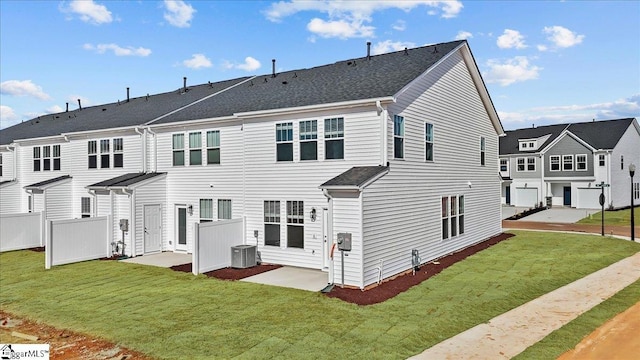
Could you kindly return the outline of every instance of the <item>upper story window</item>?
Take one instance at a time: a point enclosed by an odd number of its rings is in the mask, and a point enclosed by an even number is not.
[[[213,200],[211,199],[200,199],[199,206],[200,219],[200,223],[208,222],[212,222],[213,220]]]
[[[550,171],[560,171],[560,156],[558,155],[554,155],[550,156]]]
[[[89,141],[88,142],[88,168],[90,169],[97,168],[97,141],[95,140],[91,140]]]
[[[517,161],[517,166],[516,170],[517,172],[528,171],[535,171],[536,167],[536,164],[535,157],[529,157],[525,158],[517,158],[516,163]]]
[[[581,155],[576,155],[576,170],[579,171],[586,171],[587,169],[587,155],[583,154],[579,154]]]
[[[220,131],[208,131],[206,137],[207,135],[207,164],[220,164]]]
[[[218,220],[228,219],[232,219],[232,200],[228,199],[219,199],[218,202]]]
[[[202,149],[201,151],[202,143],[201,132],[193,132],[189,134],[189,165],[202,165]]]
[[[33,171],[40,171],[41,169],[41,148],[39,147],[34,147],[33,150]]]
[[[622,154],[620,157],[621,170],[624,170],[624,158]]]
[[[43,157],[42,164],[42,168],[45,172],[51,170],[51,146],[43,146],[42,149],[42,159]]]
[[[281,123],[276,125],[276,143],[277,161],[293,161],[293,123]]]
[[[307,121],[300,121],[299,126],[300,152],[300,160],[317,160],[317,120],[309,120]]]
[[[53,148],[53,170],[60,170],[61,168],[61,150],[60,145],[53,145],[52,150]]]
[[[324,119],[325,154],[325,159],[344,159],[344,119],[342,117],[338,118]]]
[[[573,155],[563,155],[563,165],[562,170],[565,171],[573,171]]]
[[[394,115],[394,158],[399,159],[404,159],[404,118],[398,115]]]
[[[102,168],[123,168],[123,138],[115,138],[111,139],[89,140],[87,144],[88,167],[89,169]],[[53,166],[54,170],[59,170],[60,154],[60,149],[59,145],[53,145]],[[113,155],[113,165],[111,162],[112,153]],[[98,143],[99,145],[99,158],[98,155]]]
[[[102,139],[104,140],[100,140],[100,167],[103,168],[109,168],[110,166],[110,140],[108,139]]]
[[[517,158],[517,166],[516,171],[520,172],[521,171],[525,171],[525,158]]]
[[[184,153],[184,134],[173,134],[172,139],[172,149],[173,155],[172,166],[185,166]]]
[[[433,156],[434,156],[433,152],[434,148],[434,133],[433,124],[429,123],[425,123],[425,160],[428,161],[433,161]]]
[[[123,166],[123,139],[121,138],[117,138],[113,139],[113,167],[116,168],[122,168]]]
[[[604,154],[600,154],[599,157],[599,165],[600,167],[604,167],[605,165],[605,156]]]
[[[481,137],[480,140],[480,162],[481,166],[485,166],[485,149],[486,151],[485,137]]]
[[[509,163],[508,159],[500,159],[500,172],[508,172],[508,163]]]
[[[3,176],[3,162],[2,155],[0,152],[0,177]]]
[[[528,157],[527,160],[527,171],[535,171],[536,169],[536,162],[534,157]]]

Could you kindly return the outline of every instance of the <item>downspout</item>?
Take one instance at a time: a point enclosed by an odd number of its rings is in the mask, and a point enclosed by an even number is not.
[[[360,222],[359,226],[361,243],[361,251],[360,262],[361,272],[359,276],[360,278],[360,290],[364,291],[364,253],[364,229],[363,225],[364,221],[364,200],[363,202],[364,193],[363,188],[360,192]]]
[[[129,197],[130,207],[129,221],[129,225],[130,247],[131,257],[136,257],[135,231],[136,227],[135,218],[135,196],[133,190],[129,191],[128,189],[122,187],[121,191]]]
[[[540,191],[542,199],[539,199],[539,202],[541,202],[546,205],[547,188],[547,184],[545,183],[544,170],[545,172],[544,159],[544,154],[540,153],[540,162],[541,182],[541,191]],[[542,196],[543,194],[543,188],[544,190],[544,196]]]
[[[95,190],[93,190],[89,189],[88,192],[93,198],[93,209],[92,213],[96,216],[98,215],[97,212],[97,195]],[[82,213],[82,210],[81,211]],[[113,211],[112,212],[113,214]]]
[[[142,172],[145,173],[147,172],[147,162],[146,135],[146,130],[145,128],[144,132],[140,132],[138,127],[134,127],[134,131],[141,136],[142,140],[143,151],[143,157]]]
[[[381,133],[382,138],[381,145],[382,143],[381,156],[381,165],[385,167],[388,161],[387,136],[387,110],[381,106],[380,100],[376,100],[376,106],[378,111],[378,115],[380,115],[381,119]]]
[[[327,189],[323,189],[323,194],[328,200],[328,220],[327,218],[328,241],[330,241],[333,247],[334,240],[333,231],[333,197],[329,193]],[[330,259],[329,265],[328,278],[327,282],[332,285],[335,283],[334,264],[334,258],[333,255]]]
[[[33,196],[33,190],[31,190],[25,189],[26,193],[29,195],[31,200],[30,201],[28,196],[28,212],[30,213],[34,211],[35,203]],[[29,211],[29,207],[30,205],[31,209]]]
[[[157,135],[156,133],[152,131],[150,127],[147,127],[146,130],[153,136],[154,142],[153,140],[154,148],[154,158],[152,172],[156,172],[157,170],[157,157],[158,159],[157,152]],[[147,151],[147,149],[145,149],[145,154]]]

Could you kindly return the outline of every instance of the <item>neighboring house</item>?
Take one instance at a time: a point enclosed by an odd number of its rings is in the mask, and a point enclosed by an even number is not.
[[[633,163],[640,166],[640,126],[635,118],[622,119],[546,126],[507,131],[505,136],[500,139],[500,172],[502,179],[502,203],[518,206],[533,207],[540,204],[546,205],[549,200],[552,206],[564,206],[578,208],[595,209],[600,208],[599,197],[602,191],[598,184],[605,183],[605,208],[621,208],[630,206],[631,186],[628,166]],[[636,200],[640,199],[640,180],[636,175],[634,187],[634,196]]]
[[[244,217],[246,221],[246,243],[257,244],[264,262],[327,270],[332,265],[330,254],[338,233],[351,233],[352,247],[345,260],[345,284],[362,288],[411,268],[413,250],[417,249],[423,263],[500,234],[500,181],[498,177],[498,138],[504,132],[466,41],[456,41],[380,55],[357,58],[328,65],[190,87],[184,86],[180,93],[166,93],[92,108],[91,117],[82,110],[73,111],[72,127],[47,116],[42,133],[20,131],[30,126],[23,124],[0,131],[0,143],[5,153],[18,152],[23,169],[32,160],[30,142],[62,140],[62,174],[73,177],[73,217],[112,214],[115,222],[124,217],[130,220],[126,249],[131,256],[161,251],[193,251],[194,223]],[[34,173],[28,169],[16,178],[23,186],[47,179],[24,180]],[[333,263],[336,282],[341,277],[339,260]],[[146,235],[151,223],[155,224],[154,235]],[[109,163],[103,171],[103,155]]]

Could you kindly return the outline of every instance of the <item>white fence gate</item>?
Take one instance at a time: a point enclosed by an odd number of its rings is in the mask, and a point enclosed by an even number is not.
[[[195,224],[195,233],[194,249],[192,255],[192,272],[196,275],[210,271],[231,266],[231,246],[244,244],[245,224],[244,218],[240,219],[224,220],[199,224]]]
[[[112,223],[110,214],[109,216],[86,218],[69,220],[47,221],[47,229],[45,251],[45,268],[49,269],[53,266],[102,258],[111,256]]]
[[[37,212],[35,213],[4,214],[0,215],[0,252],[18,250],[44,246],[44,224],[45,212]]]

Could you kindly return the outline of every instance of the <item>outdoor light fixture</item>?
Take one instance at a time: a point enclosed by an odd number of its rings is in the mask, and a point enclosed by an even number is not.
[[[629,165],[629,172],[631,180],[631,204],[630,202],[631,210],[631,241],[635,241],[635,230],[634,209],[634,184],[633,180],[635,173],[636,167],[633,163]]]
[[[187,209],[188,212],[190,216],[193,215],[193,205],[189,205]]]
[[[317,213],[316,209],[314,208],[312,208],[310,212],[310,218],[312,222],[315,222],[316,221]]]

